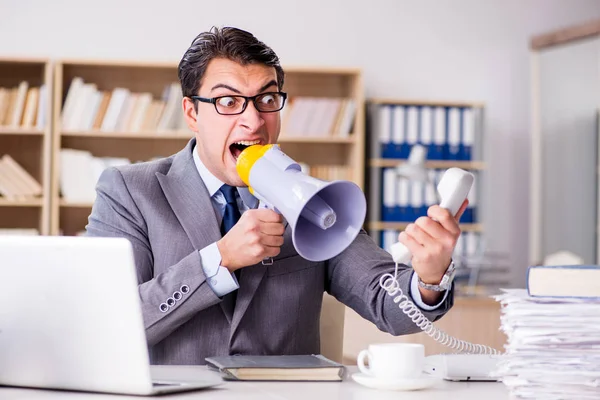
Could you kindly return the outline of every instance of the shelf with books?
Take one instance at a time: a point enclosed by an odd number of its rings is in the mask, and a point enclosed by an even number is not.
[[[189,140],[192,136],[191,132],[187,131],[160,132],[154,131],[150,131],[130,132],[126,131],[110,132],[106,132],[98,130],[90,130],[88,131],[65,131],[60,134],[64,137],[90,137],[99,138],[122,139],[146,139],[169,140]]]
[[[65,131],[60,134],[64,137],[92,137],[101,138],[122,139],[126,138],[139,139],[175,140],[180,139],[190,140],[191,134],[189,131],[163,132],[155,132],[151,131],[139,132],[105,132],[98,130],[92,130],[88,131]],[[314,137],[306,136],[292,137],[281,135],[278,142],[281,143],[305,143],[309,144],[313,143],[324,144],[353,144],[355,141],[354,137]],[[29,134],[35,134],[33,131]]]
[[[367,230],[376,242],[383,248],[389,250],[390,246],[398,240],[398,234],[419,217],[426,214],[428,207],[439,202],[436,185],[445,170],[454,167],[468,170],[475,175],[475,183],[469,194],[469,206],[461,218],[461,229],[465,246],[457,246],[457,252],[478,252],[484,244],[484,231],[481,219],[481,182],[484,176],[486,164],[483,158],[483,118],[484,104],[476,102],[446,102],[393,99],[368,99],[367,104],[368,165],[369,175],[367,186],[369,204]],[[425,167],[428,171],[428,180],[423,182],[401,178],[396,169],[407,162],[411,149],[417,144],[425,148]]]
[[[138,162],[171,155],[181,150],[193,135],[184,124],[181,109],[181,93],[177,81],[177,63],[129,61],[62,60],[56,63],[53,110],[54,122],[51,233],[56,234],[76,234],[84,229],[91,206],[95,198],[95,183],[101,170],[110,165]],[[327,112],[313,108],[313,114],[318,111],[320,124],[292,125],[301,128],[293,132],[282,129],[279,142],[285,152],[306,167],[309,173],[330,177],[346,177],[363,187],[364,171],[364,120],[362,78],[360,70],[339,68],[283,67],[286,73],[284,89],[290,100],[282,112],[282,122],[292,115],[297,100],[319,99],[320,104],[328,103]],[[60,165],[71,165],[62,170]]]
[[[50,112],[52,81],[52,65],[49,60],[28,58],[0,58],[0,228],[5,232],[35,232],[43,234],[49,233],[51,145],[51,135]]]

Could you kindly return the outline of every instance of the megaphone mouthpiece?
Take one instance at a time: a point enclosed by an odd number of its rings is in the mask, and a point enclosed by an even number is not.
[[[252,191],[250,184],[250,172],[255,163],[269,150],[274,146],[272,145],[253,145],[244,149],[240,154],[236,162],[236,169],[240,177],[244,183],[250,187],[251,193]]]

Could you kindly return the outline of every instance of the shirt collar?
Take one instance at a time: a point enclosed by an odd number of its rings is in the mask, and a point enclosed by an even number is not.
[[[193,157],[195,165],[202,180],[203,180],[211,198],[216,194],[224,183],[214,176],[201,161],[197,151],[197,144],[195,144],[193,148]],[[244,204],[250,208],[256,208],[258,205],[258,199],[252,195],[247,187],[238,187],[237,190]]]

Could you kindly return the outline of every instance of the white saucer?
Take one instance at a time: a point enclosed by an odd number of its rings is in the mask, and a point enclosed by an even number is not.
[[[418,378],[413,378],[393,380],[389,379],[380,379],[361,373],[352,373],[352,379],[356,382],[362,385],[370,388],[386,390],[404,391],[425,389],[433,386],[442,381],[442,379],[425,374]]]

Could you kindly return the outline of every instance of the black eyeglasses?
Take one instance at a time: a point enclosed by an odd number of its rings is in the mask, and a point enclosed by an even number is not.
[[[245,110],[249,101],[252,101],[256,109],[260,112],[266,113],[279,111],[283,108],[288,94],[284,92],[268,92],[252,96],[230,95],[211,98],[206,98],[198,96],[191,96],[192,99],[197,100],[201,102],[214,104],[217,113],[224,115],[235,115],[243,113]]]

